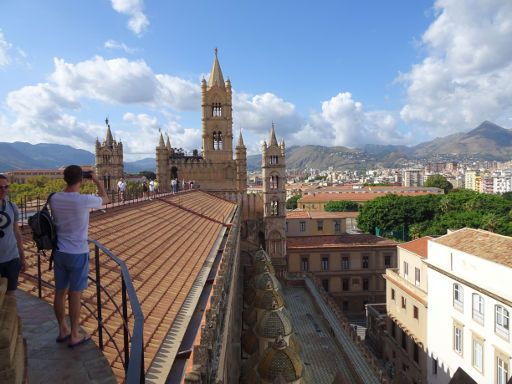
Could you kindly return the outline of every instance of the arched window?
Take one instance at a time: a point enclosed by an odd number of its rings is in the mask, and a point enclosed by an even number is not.
[[[464,306],[463,291],[463,287],[459,284],[454,282],[453,287],[453,306],[457,309],[463,312]]]
[[[504,307],[500,305],[495,305],[495,333],[502,337],[506,338],[508,341],[509,335],[509,312]]]
[[[221,103],[212,103],[212,116],[215,117],[221,117],[222,115],[222,110]]]
[[[273,216],[277,216],[279,213],[279,206],[278,201],[272,201],[270,205],[270,214]]]
[[[213,149],[216,150],[217,148],[217,134],[214,130],[213,135]]]
[[[275,165],[278,164],[278,156],[270,156],[270,163],[271,165]]]
[[[213,138],[214,150],[222,150],[223,148],[222,135],[221,131],[216,132],[215,130],[213,133]]]
[[[278,187],[278,176],[276,175],[272,175],[270,178],[270,189],[277,189]]]
[[[472,315],[473,319],[481,323],[485,322],[484,321],[484,300],[482,296],[476,293],[473,293],[472,298]]]

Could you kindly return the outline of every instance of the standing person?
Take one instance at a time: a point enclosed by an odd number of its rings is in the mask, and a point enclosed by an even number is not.
[[[171,186],[173,194],[177,193],[176,192],[176,179],[172,179],[171,182]]]
[[[59,326],[59,333],[56,342],[68,342],[68,347],[74,347],[82,344],[90,340],[91,336],[87,334],[83,335],[79,333],[79,327],[81,303],[81,296],[88,283],[89,255],[89,249],[87,240],[90,208],[100,209],[103,205],[108,203],[108,198],[103,186],[93,171],[90,172],[91,179],[96,185],[99,196],[80,194],[79,189],[83,181],[82,169],[76,165],[71,165],[64,169],[64,179],[67,185],[63,191],[55,193],[51,199],[50,204],[56,229],[58,250],[54,253],[54,267],[55,287],[54,310]],[[66,294],[69,289],[69,313],[71,329],[67,325],[65,318],[65,306]]]
[[[118,192],[120,195],[120,199],[124,204],[126,191],[127,187],[127,184],[122,177],[119,181],[118,184]]]
[[[144,181],[142,185],[142,188],[143,198],[147,198],[148,194],[148,186],[146,181]]]
[[[0,268],[0,276],[8,279],[7,291],[6,295],[13,295],[18,285],[18,279],[20,271],[25,272],[27,268],[20,229],[18,225],[19,213],[18,207],[13,203],[8,200],[8,190],[9,186],[7,178],[3,175],[0,175]]]
[[[155,198],[155,188],[153,179],[150,179],[149,186],[149,194],[151,200],[151,197]]]
[[[159,192],[159,184],[158,179],[155,179],[154,184],[154,188],[155,198],[156,196]]]
[[[183,178],[182,183],[182,189],[184,192],[185,188],[185,181]]]

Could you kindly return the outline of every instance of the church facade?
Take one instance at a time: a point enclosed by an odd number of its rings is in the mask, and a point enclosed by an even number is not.
[[[230,80],[224,80],[216,52],[215,57],[208,84],[204,78],[201,83],[202,101],[202,154],[195,150],[191,155],[172,148],[168,137],[165,144],[162,133],[156,151],[156,175],[161,187],[165,191],[170,191],[172,179],[190,181],[194,181],[194,185],[204,190],[212,192],[245,194],[246,190],[246,149],[240,132],[234,158],[233,160],[232,106],[232,92]]]
[[[116,191],[117,183],[124,173],[123,154],[123,146],[121,141],[117,142],[113,137],[108,119],[106,119],[107,131],[105,139],[101,144],[98,139],[96,139],[95,148],[95,164],[94,169],[96,174],[107,192]]]

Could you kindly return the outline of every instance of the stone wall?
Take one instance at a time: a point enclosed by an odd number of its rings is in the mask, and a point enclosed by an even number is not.
[[[7,279],[1,277],[0,282],[0,383],[11,384],[19,384],[24,382],[25,354],[23,343],[21,320],[17,313],[17,305],[16,296],[6,295],[7,285]]]
[[[233,220],[233,224],[229,233],[217,274],[215,278],[214,285],[198,336],[192,352],[192,363],[185,376],[185,383],[237,383],[240,375],[240,356],[241,322],[242,304],[241,300],[242,294],[242,277],[240,267],[240,229],[241,211],[238,209]]]

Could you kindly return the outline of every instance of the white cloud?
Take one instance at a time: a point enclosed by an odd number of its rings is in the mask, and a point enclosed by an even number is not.
[[[109,40],[105,42],[104,47],[109,49],[116,50],[122,50],[127,53],[131,54],[136,52],[136,50],[137,49],[128,47],[126,44],[117,42],[118,41],[113,40]]]
[[[49,82],[21,88],[9,93],[6,100],[8,110],[15,118],[13,124],[7,124],[3,115],[0,131],[3,137],[8,137],[9,141],[22,140],[34,143],[43,142],[57,142],[91,150],[96,137],[104,136],[104,126],[93,123],[80,122],[72,114],[80,111],[87,99],[127,107],[132,106],[175,110],[180,111],[188,109],[200,110],[200,85],[167,75],[154,74],[144,61],[129,61],[125,59],[106,60],[98,56],[93,59],[75,64],[66,63],[63,59],[54,59],[56,69],[49,77]],[[151,120],[141,117],[136,122],[144,127],[149,134],[142,139],[149,144],[141,147],[141,138],[136,135],[124,135],[130,143],[127,147],[137,152],[145,152],[150,148],[149,154],[154,154],[155,141],[158,137],[150,127]],[[196,143],[200,133],[182,128],[173,121],[161,126],[164,131],[177,132],[185,136],[176,143],[187,148],[189,144]],[[127,121],[135,121],[128,114]]]
[[[295,111],[295,106],[291,103],[284,100],[271,93],[266,93],[259,95],[239,94],[234,91],[233,98],[233,118],[235,131],[241,127],[249,131],[262,138],[267,138],[273,121],[276,125],[276,130],[280,136],[287,136],[295,132],[305,123],[303,118]]]
[[[361,102],[355,101],[349,92],[344,92],[322,103],[321,113],[312,112],[309,123],[291,137],[290,144],[317,144],[329,146],[340,146],[357,147],[368,143],[381,144],[402,144],[411,142],[411,136],[400,133],[397,129],[397,122],[393,115],[386,111],[365,111]]]
[[[171,146],[175,148],[185,148],[189,150],[195,148],[201,148],[201,131],[197,129],[184,128],[175,121],[169,121],[165,123],[160,123],[156,117],[145,114],[126,113],[123,117],[123,120],[130,122],[133,126],[137,127],[137,131],[125,131],[119,130],[115,133],[123,138],[123,143],[126,143],[124,150],[130,154],[127,159],[130,161],[142,158],[155,156],[155,149],[158,143],[160,133],[160,129],[164,136],[169,135]]]
[[[490,120],[506,126],[512,111],[512,51],[509,47],[512,43],[512,2],[496,0],[438,0],[435,5],[436,19],[422,36],[422,45],[427,49],[428,55],[422,62],[413,66],[410,72],[400,75],[398,79],[407,85],[407,100],[401,111],[401,116],[403,120],[419,129],[427,129],[432,136],[443,136],[454,132],[473,128],[484,120]]]
[[[11,48],[11,44],[6,41],[3,34],[2,30],[0,28],[0,67],[5,66],[9,64],[11,60],[8,54],[8,50]]]
[[[111,0],[112,6],[114,10],[120,13],[130,16],[128,23],[128,28],[133,31],[136,35],[140,36],[147,28],[149,26],[149,22],[146,16],[143,12],[144,5],[142,0]]]

